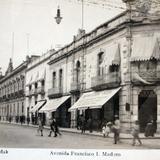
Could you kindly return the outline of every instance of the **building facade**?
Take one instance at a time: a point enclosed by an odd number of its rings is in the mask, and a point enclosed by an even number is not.
[[[13,69],[12,60],[10,59],[9,65],[7,70],[5,74],[0,80],[0,112],[1,120],[8,121],[20,122],[20,119],[24,121],[25,120],[24,117],[25,112],[24,110],[25,104],[24,100],[25,100],[24,88],[25,84],[25,73],[27,66],[27,61],[25,61],[17,67],[18,68]]]
[[[41,114],[38,112],[41,107],[46,103],[48,98],[46,95],[49,83],[50,83],[48,79],[49,69],[48,63],[49,59],[54,52],[54,50],[51,50],[41,56],[37,56],[37,58],[33,61],[30,62],[27,67],[26,74],[25,94],[26,95],[25,104],[25,116],[30,120],[32,124],[37,124],[37,120],[38,116],[42,116],[44,123],[46,123],[46,118],[45,114],[41,113]]]
[[[86,34],[81,30],[71,43],[58,51],[50,58],[49,67],[50,71],[49,74],[50,80],[48,94],[49,99],[54,101],[63,100],[52,110],[51,108],[54,107],[54,103],[52,104],[50,110],[59,121],[60,125],[64,126],[64,121],[70,121],[70,126],[76,128],[79,115],[84,114],[86,121],[91,117],[92,119],[94,128],[100,128],[103,122],[114,120],[115,115],[119,115],[122,130],[126,132],[130,130],[135,120],[139,120],[140,124],[140,130],[143,132],[148,122],[153,120],[157,133],[160,129],[160,98],[159,83],[160,53],[159,38],[160,31],[159,29],[160,21],[159,17],[160,13],[160,7],[155,5],[157,2],[153,0],[151,4],[149,1],[135,1],[128,5],[129,9],[111,20],[99,26],[94,30]],[[58,110],[62,112],[57,113]]]

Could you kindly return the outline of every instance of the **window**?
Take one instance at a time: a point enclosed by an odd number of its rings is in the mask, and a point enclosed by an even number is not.
[[[24,112],[24,103],[22,101],[22,115]]]
[[[80,83],[80,69],[81,65],[80,67],[80,61],[77,61],[76,66],[76,82],[79,83]]]
[[[41,83],[42,87],[44,87],[45,83],[45,81],[43,79]]]
[[[21,80],[22,89],[24,89],[24,79]]]
[[[110,72],[118,72],[119,70],[119,65],[111,65],[109,68]]]
[[[63,75],[63,70],[61,68],[59,71],[59,88],[62,88]]]
[[[33,88],[31,87],[33,86],[29,85],[29,91]]]
[[[55,88],[56,82],[56,72],[53,72],[53,84],[52,82],[53,88]]]
[[[35,89],[37,89],[37,85],[38,86],[36,82],[35,84]]]
[[[17,102],[17,115],[19,115],[19,102]]]
[[[103,68],[104,54],[104,52],[100,52],[98,55],[98,75],[100,76],[104,74],[103,71],[104,73]]]

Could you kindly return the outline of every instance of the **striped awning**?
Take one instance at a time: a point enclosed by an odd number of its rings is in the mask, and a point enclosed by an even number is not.
[[[102,91],[97,91],[96,93],[96,91],[84,93],[79,99],[69,110],[70,111],[78,109],[78,110],[93,109],[101,108],[104,104],[112,98],[121,88],[120,86],[119,88],[106,90]]]
[[[38,101],[36,105],[29,111],[32,113],[34,113],[40,109],[46,102],[45,100],[41,100],[43,101]]]
[[[71,97],[69,96],[64,96],[62,97],[48,100],[46,104],[39,110],[39,113],[48,112],[55,112],[58,108],[59,107]]]
[[[144,61],[149,60],[154,58],[155,59],[160,59],[160,46],[158,38],[151,36],[153,37],[137,37],[133,39],[133,42],[131,56],[131,61]]]

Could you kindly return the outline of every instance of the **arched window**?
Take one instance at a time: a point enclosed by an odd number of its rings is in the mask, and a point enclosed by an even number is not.
[[[98,55],[98,75],[101,76],[104,74],[104,68],[103,64],[104,58],[104,52],[100,52]]]

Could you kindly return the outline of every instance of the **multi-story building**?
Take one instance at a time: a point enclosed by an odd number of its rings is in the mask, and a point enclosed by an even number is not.
[[[86,121],[89,117],[92,117],[93,125],[94,128],[99,128],[104,121],[113,121],[115,116],[118,115],[121,122],[121,127],[124,132],[130,130],[132,125],[135,120],[139,120],[141,132],[143,131],[148,121],[153,120],[158,132],[160,129],[160,75],[160,42],[160,7],[156,0],[151,1],[133,1],[128,4],[129,9],[107,22],[99,26],[91,32],[86,34],[82,31],[78,34],[70,44],[57,51],[51,58],[48,64],[50,71],[48,76],[50,80],[48,92],[47,94],[49,98],[48,103],[41,108],[39,112],[52,112],[52,115],[56,117],[61,126],[67,126],[76,127],[79,114],[85,114]]]
[[[13,69],[12,60],[10,59],[9,65],[4,77],[0,79],[0,106],[1,120],[6,120],[18,122],[20,121],[20,117],[24,116],[24,101],[25,97],[24,93],[25,77],[25,73],[27,65],[27,61],[24,62],[20,64],[17,68]]]
[[[29,63],[28,64],[26,72],[26,76],[25,93],[26,97],[25,104],[26,108],[25,106],[26,115],[25,116],[30,119],[33,124],[36,124],[37,122],[37,117],[40,115],[43,119],[45,124],[46,118],[45,114],[43,114],[43,111],[41,114],[39,113],[38,112],[47,101],[48,97],[46,95],[47,90],[50,83],[49,79],[48,81],[49,67],[47,63],[48,63],[50,58],[54,52],[54,50],[51,50],[41,56],[37,56],[37,58]]]

